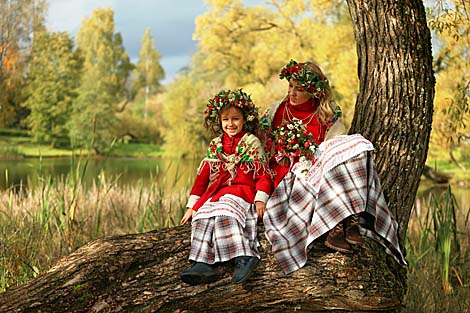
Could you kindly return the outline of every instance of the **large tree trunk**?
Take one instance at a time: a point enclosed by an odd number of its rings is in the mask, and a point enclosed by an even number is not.
[[[356,248],[355,254],[347,255],[332,252],[323,247],[321,238],[314,243],[314,248],[305,267],[289,275],[283,275],[275,261],[261,229],[262,260],[253,277],[246,284],[236,285],[230,284],[231,264],[219,268],[222,279],[209,285],[189,286],[180,281],[179,272],[189,266],[187,261],[190,236],[190,227],[177,227],[157,232],[105,238],[93,242],[60,261],[51,269],[28,283],[0,294],[0,312],[213,312],[223,312],[342,311],[367,312],[376,311],[393,312],[400,307],[406,287],[406,272],[374,242],[367,240],[365,248]],[[359,75],[361,85],[351,132],[360,132],[376,145],[376,161],[389,205],[399,221],[401,241],[404,237],[411,209],[426,157],[431,124],[434,87],[430,35],[426,23],[422,1],[383,1],[348,0],[354,24],[359,56]]]
[[[297,311],[320,312],[332,310],[336,312],[348,311],[361,312],[394,312],[400,305],[406,280],[401,271],[397,271],[398,264],[374,242],[367,240],[366,247],[356,249],[356,253],[349,255],[331,252],[320,243],[316,243],[306,266],[290,275],[283,275],[274,259],[267,241],[261,231],[262,261],[251,278],[246,283],[239,285],[231,284],[232,266],[228,264],[218,268],[222,279],[209,285],[190,286],[181,282],[178,272],[190,266],[187,259],[189,253],[190,227],[182,226],[159,231],[140,234],[109,237],[94,241],[61,260],[47,272],[23,285],[0,294],[0,312],[214,312],[290,312]]]
[[[353,21],[358,54],[358,72],[360,83],[360,88],[350,133],[361,133],[375,144],[376,151],[375,160],[386,198],[390,208],[397,218],[399,225],[399,236],[402,244],[406,233],[409,218],[427,155],[432,122],[434,90],[435,83],[432,66],[431,36],[426,22],[425,9],[422,1],[415,0],[405,1],[388,1],[348,0],[348,4]]]

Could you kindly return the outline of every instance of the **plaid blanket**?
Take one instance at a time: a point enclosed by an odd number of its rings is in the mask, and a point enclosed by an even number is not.
[[[310,167],[306,173],[290,171],[276,188],[268,201],[264,220],[266,236],[271,243],[274,255],[284,273],[290,273],[304,266],[307,261],[307,254],[310,244],[348,217],[357,214],[365,214],[371,216],[372,223],[360,228],[361,234],[369,237],[379,242],[385,247],[385,251],[394,257],[396,261],[402,264],[407,264],[399,247],[397,232],[398,226],[385,201],[379,179],[375,170],[374,164],[369,152],[371,145],[365,144],[351,154],[347,148],[348,144],[353,146],[365,140],[362,136],[349,138],[353,136],[339,136],[328,142],[328,147],[322,151],[314,165]],[[327,158],[335,155],[340,162],[327,170],[322,169],[320,165],[330,164]]]
[[[197,212],[192,221],[191,246],[189,260],[211,264],[220,262],[224,262],[239,256],[254,256],[260,258],[258,248],[259,244],[257,230],[257,220],[258,218],[255,206],[238,197],[231,195],[227,195],[214,202],[207,201]]]

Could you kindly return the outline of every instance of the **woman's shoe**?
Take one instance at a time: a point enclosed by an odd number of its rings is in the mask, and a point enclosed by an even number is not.
[[[359,216],[355,215],[348,219],[346,223],[345,240],[349,243],[355,245],[360,245],[364,244],[364,240],[362,236],[360,235],[359,226],[359,222],[358,217]]]
[[[259,261],[258,257],[246,256],[235,257],[235,268],[234,273],[232,279],[232,283],[236,284],[245,282],[252,274],[255,268]]]
[[[342,223],[339,223],[337,226],[330,230],[326,240],[325,239],[324,245],[334,250],[344,253],[352,253],[351,247],[347,241],[345,240],[344,231]]]
[[[217,273],[209,264],[200,262],[195,262],[190,269],[181,272],[180,276],[183,282],[191,285],[195,285],[213,282],[217,279]]]
[[[345,238],[348,243],[355,245],[360,245],[364,244],[364,240],[363,238],[360,234],[358,225],[351,225],[346,228],[346,234]]]

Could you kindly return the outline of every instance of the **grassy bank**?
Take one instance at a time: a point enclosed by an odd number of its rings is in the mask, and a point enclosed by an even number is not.
[[[28,157],[51,157],[84,156],[93,156],[94,152],[86,149],[66,149],[54,148],[48,145],[43,145],[32,142],[30,137],[27,131],[9,130],[0,129],[0,158],[5,159],[12,159]],[[115,143],[107,154],[110,157],[161,157],[163,153],[159,146],[150,144],[136,143],[129,143],[125,144],[121,143]]]
[[[84,169],[79,168],[75,173],[61,180],[43,179],[41,185],[32,190],[8,190],[0,192],[0,235],[1,241],[0,278],[0,291],[27,281],[50,267],[61,257],[67,255],[89,241],[107,235],[142,232],[176,225],[183,213],[189,188],[175,194],[170,181],[166,186],[140,184],[136,186],[119,187],[115,180],[104,177],[90,188],[85,189],[80,182]],[[408,290],[402,312],[470,312],[470,264],[469,219],[470,211],[457,208],[451,190],[438,198],[431,194],[427,203],[422,203],[413,210],[409,226],[406,244],[407,258],[410,263],[408,277]]]

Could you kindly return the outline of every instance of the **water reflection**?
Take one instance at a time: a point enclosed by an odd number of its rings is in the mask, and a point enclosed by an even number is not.
[[[104,179],[108,181],[114,181],[121,186],[141,183],[150,185],[151,183],[169,185],[176,187],[184,187],[191,183],[195,175],[199,160],[157,159],[115,158],[89,159],[54,158],[41,159],[0,160],[0,190],[4,190],[11,187],[18,189],[20,185],[31,187],[38,186],[40,180],[51,177],[54,179],[63,179],[67,177],[78,180],[86,186],[90,186],[94,182]]]
[[[451,199],[448,198],[454,195],[456,204],[455,213],[455,217],[459,231],[460,230],[468,232],[470,208],[470,189],[460,186],[456,186],[445,184],[439,185],[433,184],[426,180],[423,180],[420,185],[417,193],[415,205],[411,213],[410,220],[419,223],[425,223],[429,218],[428,213],[432,215],[432,210],[437,208],[448,209],[451,204]]]
[[[417,194],[417,199],[420,199],[425,202],[429,202],[431,197],[435,199],[439,199],[447,196],[449,188],[452,193],[458,201],[459,205],[467,212],[470,207],[470,188],[455,185],[441,184],[433,184],[426,180],[421,182]],[[417,208],[419,208],[420,203],[417,203]]]

